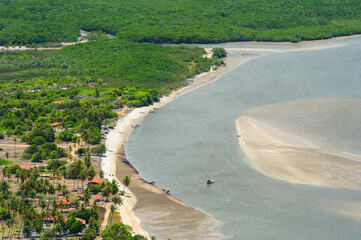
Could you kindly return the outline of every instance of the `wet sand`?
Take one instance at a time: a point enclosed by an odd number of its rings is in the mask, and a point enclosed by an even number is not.
[[[175,197],[168,194],[154,185],[143,180],[132,166],[122,161],[125,156],[125,148],[127,139],[134,128],[150,111],[154,111],[156,115],[156,109],[170,102],[178,96],[210,82],[216,79],[223,73],[237,66],[243,61],[244,57],[229,54],[224,60],[226,65],[221,67],[217,70],[198,75],[192,79],[188,80],[189,85],[164,97],[157,103],[152,106],[134,109],[123,117],[119,119],[115,128],[108,133],[106,142],[107,150],[106,156],[102,159],[102,168],[105,173],[105,178],[111,181],[114,179],[118,181],[122,188],[124,187],[119,180],[123,179],[126,176],[130,176],[132,183],[125,190],[124,204],[120,208],[121,216],[124,223],[131,226],[136,234],[141,234],[147,236],[154,236],[158,239],[222,239],[223,235],[216,229],[221,224],[209,215],[201,211],[188,206]]]
[[[325,147],[329,141],[328,138],[323,145],[319,139],[324,138],[324,136],[317,136],[303,135],[298,132],[291,132],[287,130],[291,129],[284,126],[291,123],[297,126],[297,121],[302,122],[303,119],[299,119],[300,114],[293,117],[293,112],[289,108],[289,115],[287,120],[277,125],[272,119],[271,111],[275,115],[279,114],[286,105],[284,104],[275,104],[246,111],[236,122],[240,145],[243,153],[245,154],[247,163],[264,174],[274,178],[285,180],[293,183],[342,188],[361,189],[361,156],[356,154],[352,154],[332,149]],[[324,108],[329,104],[336,105],[338,110],[344,105],[345,109],[351,105],[355,111],[359,111],[359,105],[356,101],[347,100],[341,101],[330,100],[322,103]],[[299,103],[312,105],[312,100],[291,103],[289,106],[294,107]],[[320,116],[315,115],[314,120],[315,121],[324,114],[321,110]],[[314,129],[303,129],[304,132],[310,131],[314,131]],[[304,110],[307,117],[307,108],[299,108]],[[330,128],[330,131],[337,131],[337,130]]]

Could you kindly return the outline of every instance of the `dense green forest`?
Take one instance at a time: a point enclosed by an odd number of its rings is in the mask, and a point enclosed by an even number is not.
[[[111,109],[118,109],[124,106],[135,107],[150,105],[159,100],[159,97],[174,89],[186,84],[185,79],[205,71],[209,71],[212,66],[219,66],[223,62],[215,56],[211,59],[204,56],[205,50],[200,48],[183,45],[175,47],[165,46],[148,43],[131,43],[116,39],[104,39],[97,41],[73,45],[57,50],[0,51],[0,132],[5,132],[7,136],[16,135],[24,142],[38,146],[56,141],[74,142],[78,140],[77,133],[81,133],[81,138],[88,143],[99,143],[102,137],[100,129],[103,124],[111,125],[118,114]],[[22,158],[38,161],[50,158],[62,157],[64,153],[60,152],[55,148],[48,152],[44,151],[36,155],[35,147],[29,152],[25,152]],[[59,127],[67,129],[55,137],[52,123],[59,123]]]
[[[0,65],[0,80],[18,79],[16,80],[38,77],[92,76],[93,78],[86,81],[86,83],[96,82],[103,83],[105,78],[110,86],[118,86],[123,85],[155,88],[173,87],[177,87],[181,84],[185,84],[183,80],[201,72],[208,71],[212,64],[218,64],[202,57],[205,52],[202,48],[191,48],[184,45],[177,47],[164,46],[147,43],[135,43],[114,39],[105,39],[86,43],[69,46],[57,51],[4,51],[0,52],[0,63],[5,63]],[[103,80],[95,79],[94,76],[102,78]],[[29,85],[29,82],[24,83]]]
[[[3,0],[0,4],[0,45],[7,44],[27,44],[48,42],[75,41],[79,34],[79,29],[90,31],[100,31],[118,36],[120,38],[140,42],[169,43],[201,43],[254,40],[259,41],[294,41],[329,38],[333,36],[349,35],[361,32],[361,0],[310,0],[306,1],[298,0],[159,0],[131,0],[118,1],[114,0],[78,0],[74,1],[64,0],[23,0],[19,1]]]

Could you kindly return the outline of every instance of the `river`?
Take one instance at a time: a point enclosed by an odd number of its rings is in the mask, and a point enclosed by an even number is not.
[[[256,240],[267,239],[361,239],[361,191],[341,188],[318,187],[291,183],[266,176],[248,165],[238,143],[235,121],[245,110],[269,104],[302,99],[361,99],[361,38],[351,38],[338,41],[300,47],[288,47],[229,44],[224,46],[233,54],[244,54],[246,50],[240,51],[239,48],[265,48],[281,50],[276,53],[250,53],[256,55],[211,83],[183,95],[146,117],[132,133],[127,144],[127,156],[143,178],[149,181],[155,181],[158,187],[170,189],[171,193],[189,205],[207,212],[221,222],[219,229],[226,239],[251,239]],[[361,132],[361,119],[354,119],[354,124],[347,124],[349,133],[354,131]],[[359,153],[358,144],[350,144],[347,150]],[[209,186],[204,183],[208,178],[215,179],[215,183]],[[348,139],[349,143],[361,142],[356,134],[353,139]]]

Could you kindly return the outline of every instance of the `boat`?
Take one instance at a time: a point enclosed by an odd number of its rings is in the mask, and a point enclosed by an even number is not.
[[[207,182],[207,184],[210,184],[214,183],[214,180],[208,179]]]

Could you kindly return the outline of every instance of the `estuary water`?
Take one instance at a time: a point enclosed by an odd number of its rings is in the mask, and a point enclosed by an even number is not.
[[[291,183],[264,175],[248,165],[238,143],[235,120],[245,111],[265,105],[303,99],[361,99],[361,37],[349,39],[302,47],[278,47],[284,52],[270,53],[259,53],[231,71],[224,74],[215,81],[181,96],[145,118],[130,136],[127,146],[127,156],[143,178],[149,181],[154,181],[158,187],[170,189],[171,194],[179,198],[187,204],[208,213],[221,222],[218,230],[228,239],[251,239],[255,240],[272,239],[361,239],[361,190],[321,187]],[[360,134],[343,134],[355,132],[361,133],[361,120],[358,116],[352,118],[352,123],[344,124],[345,131],[332,131],[341,121],[335,121],[325,125],[309,114],[310,118],[300,118],[300,121],[312,121],[312,132],[314,137],[329,131],[333,139],[343,138],[342,145],[334,144],[338,151],[360,154]],[[233,54],[245,54],[240,49],[245,45],[223,45]],[[216,180],[210,187],[204,182],[210,178]],[[251,45],[246,48],[267,48],[267,46],[255,46]],[[348,122],[348,117],[342,116],[342,121]],[[304,122],[303,127],[311,125]],[[337,118],[336,114],[329,118]],[[318,129],[317,124],[324,127]]]

